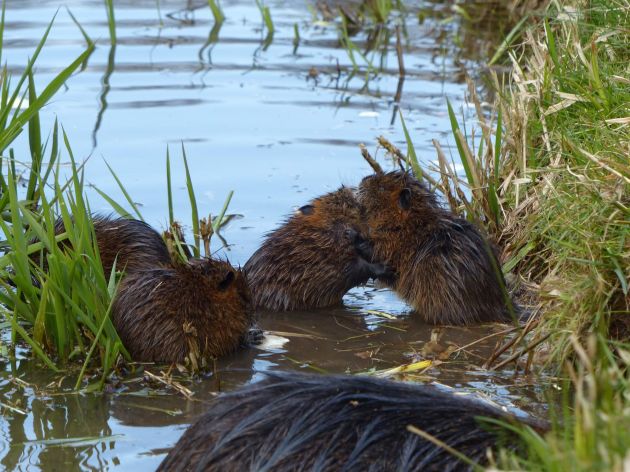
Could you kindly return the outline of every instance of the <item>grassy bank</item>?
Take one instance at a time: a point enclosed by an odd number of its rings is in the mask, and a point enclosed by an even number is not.
[[[506,134],[504,149],[504,208],[506,213],[501,236],[508,249],[521,256],[514,264],[517,271],[537,295],[542,318],[537,335],[552,333],[545,356],[559,366],[573,353],[574,347],[570,340],[573,334],[597,333],[607,336],[627,339],[630,332],[628,285],[630,278],[630,241],[628,237],[630,209],[628,193],[630,186],[630,83],[628,79],[630,3],[616,0],[594,0],[590,2],[565,2],[563,7],[550,6],[538,27],[524,33],[524,59],[509,55],[514,69],[509,93],[502,105]]]
[[[506,266],[520,278],[532,310],[539,320],[519,350],[524,355],[522,366],[537,363],[557,372],[567,379],[562,411],[550,405],[555,420],[553,430],[544,440],[531,432],[524,432],[526,450],[519,455],[502,453],[499,463],[504,469],[550,470],[625,470],[630,446],[629,352],[630,320],[628,286],[630,278],[630,83],[628,76],[630,53],[630,3],[626,0],[568,0],[552,3],[537,14],[537,25],[519,30],[521,41],[506,50],[505,57],[513,69],[507,86],[496,85],[501,92],[500,107],[503,135],[494,133],[502,149],[484,160],[469,158],[468,184],[472,183],[472,213],[487,224],[505,249]]]

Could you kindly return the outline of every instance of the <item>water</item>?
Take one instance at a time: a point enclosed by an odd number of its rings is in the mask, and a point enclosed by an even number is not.
[[[229,212],[239,215],[223,232],[227,248],[213,240],[214,248],[235,264],[244,264],[267,232],[279,224],[283,217],[315,196],[344,184],[353,185],[370,171],[357,149],[364,142],[374,152],[375,136],[384,135],[405,149],[394,96],[402,86],[400,105],[421,161],[428,163],[436,158],[431,139],[439,139],[448,153],[450,126],[446,112],[446,98],[465,113],[463,69],[477,64],[487,47],[487,33],[462,29],[457,19],[450,21],[450,3],[408,2],[405,83],[399,84],[398,63],[392,46],[384,57],[384,71],[367,83],[363,72],[349,78],[350,58],[339,46],[337,25],[314,18],[308,2],[268,2],[276,29],[272,42],[266,46],[260,13],[253,0],[222,2],[227,20],[217,32],[207,2],[159,1],[116,1],[118,46],[110,49],[105,11],[101,0],[65,2],[98,46],[84,70],[74,75],[41,113],[42,129],[50,129],[56,117],[64,126],[77,159],[87,159],[86,179],[121,202],[125,201],[104,162],[111,164],[139,206],[146,221],[162,229],[167,219],[165,156],[168,145],[174,169],[176,216],[186,222],[190,220],[180,148],[185,146],[201,213],[217,213],[230,190],[235,190]],[[195,381],[173,372],[174,378],[194,394],[190,398],[141,374],[124,377],[105,393],[75,394],[71,390],[77,372],[55,375],[35,365],[23,352],[13,364],[1,358],[0,390],[3,414],[0,418],[0,462],[7,470],[154,469],[190,422],[202,413],[217,391],[229,390],[259,377],[266,370],[298,370],[336,373],[381,370],[439,354],[446,349],[460,349],[445,362],[409,379],[435,382],[480,393],[517,413],[537,408],[539,392],[536,385],[508,370],[490,374],[479,367],[492,351],[504,326],[434,329],[408,316],[408,308],[388,291],[369,286],[351,291],[345,298],[346,308],[309,313],[261,314],[261,326],[271,333],[265,345],[219,361],[215,373]],[[58,7],[58,1],[8,1],[3,58],[13,73],[18,75]],[[85,49],[83,38],[65,9],[61,8],[35,70],[38,91]],[[110,207],[92,191],[89,198],[93,209],[108,212]],[[361,31],[351,39],[363,50],[369,35]],[[14,144],[18,155],[28,149],[25,135]],[[297,23],[301,39],[296,50],[293,43]],[[161,368],[147,365],[146,371],[159,376]],[[432,334],[440,340],[427,346]]]

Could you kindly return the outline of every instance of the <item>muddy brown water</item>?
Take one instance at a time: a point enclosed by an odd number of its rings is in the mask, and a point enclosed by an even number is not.
[[[405,148],[397,112],[402,109],[421,161],[426,164],[436,159],[431,140],[438,138],[448,153],[452,148],[445,98],[470,121],[472,115],[464,100],[463,70],[480,71],[494,27],[482,23],[473,30],[462,28],[460,17],[452,15],[452,2],[405,2],[405,81],[400,83],[394,48],[373,56],[373,63],[384,67],[366,83],[365,68],[352,76],[349,55],[339,46],[338,25],[313,14],[312,2],[268,1],[276,30],[269,44],[254,0],[222,1],[226,22],[216,28],[206,1],[144,0],[115,1],[118,47],[109,48],[105,11],[101,0],[64,1],[98,46],[83,70],[72,77],[41,113],[43,130],[50,129],[56,117],[65,126],[76,157],[89,157],[85,178],[93,185],[124,201],[104,162],[112,165],[150,223],[162,229],[166,220],[165,152],[170,145],[173,170],[176,216],[189,221],[183,166],[177,164],[181,143],[185,145],[201,213],[218,212],[228,191],[235,190],[229,213],[238,215],[222,233],[228,246],[213,242],[219,254],[242,266],[266,233],[280,223],[285,215],[317,195],[345,184],[355,184],[369,171],[356,146],[364,141],[374,151],[374,138],[381,134]],[[191,379],[174,371],[172,378],[192,393],[190,397],[147,377],[151,374],[160,376],[164,366],[138,366],[136,372],[115,381],[102,393],[73,393],[74,369],[60,376],[47,371],[18,347],[15,360],[7,358],[8,333],[3,332],[0,347],[0,466],[7,470],[152,470],[219,391],[226,391],[260,378],[268,370],[291,370],[334,373],[374,373],[435,356],[446,350],[457,351],[427,370],[405,376],[404,380],[431,382],[478,394],[521,415],[525,411],[544,412],[541,390],[533,378],[514,376],[512,371],[486,372],[480,366],[493,350],[504,325],[464,328],[424,326],[391,292],[370,286],[353,290],[344,298],[344,307],[303,313],[261,313],[261,325],[269,334],[264,345],[220,360],[203,378]],[[17,75],[61,3],[56,1],[8,0],[3,58]],[[38,91],[83,50],[84,40],[64,8],[60,9],[35,71]],[[93,210],[108,212],[108,205],[93,191],[89,196]],[[351,40],[363,50],[370,39],[368,30],[355,33]],[[15,142],[16,156],[27,151],[27,136]],[[295,24],[301,33],[297,49],[293,42]],[[394,101],[399,88],[402,92],[400,103]]]

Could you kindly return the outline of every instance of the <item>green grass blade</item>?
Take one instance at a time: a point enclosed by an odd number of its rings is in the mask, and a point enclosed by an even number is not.
[[[66,8],[67,12],[75,24],[79,29],[85,40],[88,46],[90,46],[94,45],[94,41],[93,41],[79,22],[68,7],[66,5]]]
[[[53,79],[36,99],[34,103],[29,103],[29,107],[18,116],[13,119],[8,127],[0,132],[0,153],[21,133],[23,127],[50,99],[68,79],[71,75],[94,50],[94,46],[90,46],[76,59]]]
[[[218,232],[222,225],[224,216],[231,201],[234,191],[230,191],[225,201],[221,211],[217,217],[216,216],[215,221],[212,225],[213,229],[214,232]]]
[[[168,209],[169,215],[169,227],[171,227],[175,220],[174,219],[173,201],[172,192],[172,182],[170,160],[170,151],[167,145],[166,162],[166,168],[167,190]]]
[[[497,50],[491,59],[488,64],[490,66],[494,64],[502,57],[505,52],[510,46],[516,37],[520,34],[521,30],[526,23],[530,19],[530,14],[526,13],[505,38],[499,46]]]
[[[106,165],[110,171],[110,172],[116,181],[125,198],[129,204],[132,208],[138,219],[144,222],[144,220],[137,206],[111,166],[109,164],[107,161],[105,161]],[[107,198],[108,202],[113,202],[113,199]],[[116,204],[115,203],[114,207],[120,208],[120,205]],[[130,214],[124,210],[123,209],[123,213]]]
[[[208,0],[208,3],[216,23],[220,23],[224,21],[225,19],[224,13],[222,11],[218,2],[218,0]]]
[[[41,131],[39,115],[38,111],[35,111],[29,121],[28,124],[29,144],[31,156],[31,163],[27,189],[26,195],[26,199],[32,202],[33,206],[37,204],[35,200],[36,185],[37,185],[41,170],[41,164],[43,159],[42,152]],[[28,77],[29,103],[35,103],[37,96],[32,71],[29,71]]]
[[[191,206],[194,243],[193,253],[195,257],[200,257],[200,243],[199,220],[196,199],[187,160],[185,149],[182,142],[182,153],[186,176],[186,184]]]
[[[2,64],[2,55],[4,40],[5,15],[6,9],[6,0],[3,0],[2,5],[2,10],[0,18],[0,64]]]
[[[112,198],[104,192],[94,185],[92,188],[105,200],[109,203],[117,214],[124,218],[132,218],[133,216],[123,207],[119,204]]]
[[[418,180],[423,180],[423,173],[417,158],[416,152],[405,122],[402,112],[399,109],[399,113],[403,130],[407,144],[407,164],[411,164],[412,169],[415,175]]]
[[[115,14],[114,9],[113,0],[105,0],[105,6],[106,8],[108,25],[110,38],[110,42],[113,47],[117,42],[116,31]]]
[[[461,131],[454,112],[449,100],[447,99],[447,104],[448,112],[452,130],[457,147],[460,159],[465,171],[469,185],[473,185],[474,180],[472,173],[464,148],[464,144],[460,141],[458,133],[455,131],[459,130]]]

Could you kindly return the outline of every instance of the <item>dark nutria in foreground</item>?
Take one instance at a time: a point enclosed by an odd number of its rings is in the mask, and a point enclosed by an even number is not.
[[[282,311],[310,309],[340,304],[343,296],[348,290],[378,276],[386,277],[387,271],[383,265],[371,262],[371,249],[364,237],[360,208],[350,188],[343,187],[338,190],[316,198],[301,208],[280,227],[268,234],[261,247],[253,254],[244,267],[253,295],[254,306],[259,309]]]
[[[410,173],[398,171],[386,173],[379,172],[363,179],[358,189],[358,200],[364,208],[375,258],[391,267],[397,275],[385,281],[429,323],[463,325],[490,321],[510,321],[510,313],[505,295],[505,284],[494,246],[484,239],[478,230],[469,222],[456,216],[439,206],[434,195]]]
[[[324,470],[381,471],[468,470],[472,468],[432,442],[410,431],[408,427],[415,427],[435,437],[474,461],[482,464],[487,461],[486,449],[500,445],[514,450],[518,444],[515,434],[503,436],[497,427],[483,422],[479,417],[488,417],[514,423],[516,419],[487,404],[442,391],[430,386],[407,384],[360,376],[330,376],[272,373],[267,379],[218,398],[203,417],[188,429],[159,467],[160,471],[248,471],[271,470],[275,472],[310,470]],[[527,423],[541,432],[546,426],[529,419]]]
[[[123,270],[127,272],[170,264],[170,256],[166,245],[160,234],[145,222],[133,219],[107,217],[95,215],[93,219],[94,231],[105,276],[109,277],[115,260],[117,270]],[[60,234],[65,231],[63,222],[60,218],[55,225],[55,234]]]
[[[113,308],[113,321],[122,341],[134,360],[183,363],[187,358],[194,363],[207,358],[225,355],[237,349],[249,336],[253,321],[249,288],[241,271],[233,268],[228,262],[208,259],[199,259],[172,266],[140,270],[129,273],[120,284]]]

